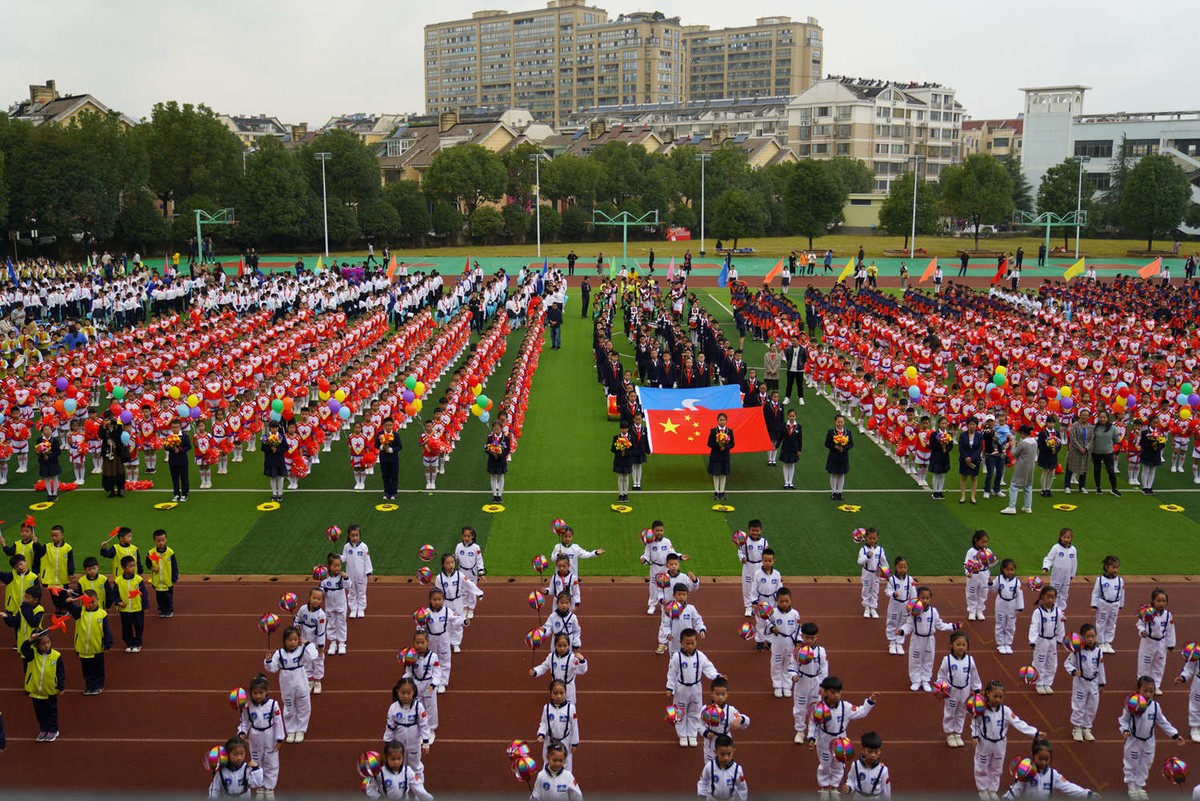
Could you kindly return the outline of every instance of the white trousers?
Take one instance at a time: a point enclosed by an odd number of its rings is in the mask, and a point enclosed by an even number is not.
[[[1100,695],[1098,683],[1094,681],[1089,681],[1077,676],[1072,680],[1071,722],[1073,726],[1090,729],[1096,717]]]
[[[792,694],[792,684],[788,671],[794,666],[794,659],[793,652],[794,644],[791,638],[774,635],[770,637],[771,649],[771,656],[770,673],[773,690],[782,690],[786,696]]]
[[[440,664],[443,668],[445,685],[449,686],[452,664],[452,655],[451,640],[448,633],[444,633],[437,635],[429,634],[428,637],[430,650],[437,654]]]
[[[861,571],[862,593],[862,605],[867,608],[877,610],[879,603],[880,583],[880,579],[877,572],[864,570]]]
[[[1149,676],[1154,679],[1156,687],[1161,687],[1165,670],[1167,655],[1166,640],[1153,640],[1148,637],[1140,637],[1137,657],[1138,675]]]
[[[969,613],[984,613],[986,609],[986,603],[988,591],[988,574],[984,571],[967,577],[965,592],[967,609]]]
[[[347,612],[344,610],[327,610],[326,633],[327,642],[336,642],[345,643],[348,633]]]
[[[1100,601],[1096,609],[1096,615],[1097,641],[1102,644],[1107,644],[1111,645],[1114,639],[1119,618],[1119,608],[1117,604]]]
[[[935,652],[935,636],[921,636],[914,634],[910,638],[908,653],[908,670],[911,683],[918,684],[932,680]]]
[[[816,750],[819,760],[817,771],[817,779],[819,787],[823,789],[833,789],[841,786],[844,773],[844,766],[833,757],[829,746],[834,737],[818,729],[817,736]]]
[[[1005,760],[1007,743],[1006,739],[998,742],[979,740],[976,745],[974,761],[974,773],[977,791],[997,793],[999,789]]]
[[[367,605],[367,593],[366,578],[354,581],[350,586],[348,596],[348,605],[351,613],[356,613],[365,612]]]
[[[1015,608],[1015,602],[1001,600],[997,598],[994,608],[995,623],[994,627],[996,644],[1000,646],[1012,646],[1015,636],[1018,613]]]
[[[754,585],[754,575],[756,570],[760,567],[760,563],[753,563],[747,562],[742,564],[742,594],[744,607],[752,607],[757,597]]]
[[[1200,680],[1193,679],[1189,692],[1189,702],[1188,706],[1189,720],[1189,728],[1200,728]]]
[[[899,602],[889,596],[886,614],[885,633],[888,642],[894,644],[903,644],[903,637],[899,632],[908,614],[904,603]]]
[[[964,688],[952,688],[951,695],[943,701],[943,733],[948,734],[962,734],[966,718],[966,702],[970,697],[972,693],[969,687]]]
[[[1143,741],[1131,736],[1124,742],[1123,753],[1123,779],[1125,784],[1140,787],[1145,785],[1150,770],[1154,762],[1156,746],[1153,736],[1148,740]]]
[[[677,737],[699,737],[701,729],[700,712],[703,705],[702,700],[702,685],[698,684],[690,686],[678,685],[674,691],[674,703],[680,712],[680,719],[675,725]]]
[[[1032,665],[1037,669],[1039,676],[1035,684],[1039,686],[1052,687],[1058,665],[1058,641],[1054,639],[1044,639],[1038,638],[1033,650]]]
[[[648,606],[658,606],[661,596],[661,590],[656,586],[655,579],[658,573],[666,571],[666,566],[660,565],[650,564],[648,568],[649,581],[648,596]]]
[[[294,688],[283,686],[281,681],[281,692],[284,727],[287,733],[306,732],[309,724],[311,712],[311,698],[306,683]]]
[[[1069,578],[1061,579],[1054,579],[1052,576],[1050,584],[1057,592],[1056,605],[1057,610],[1062,611],[1066,611],[1070,590],[1071,581]]]
[[[279,770],[279,753],[274,750],[276,744],[274,734],[274,726],[266,731],[251,730],[248,734],[248,743],[252,759],[257,762],[263,771],[264,784],[262,789],[269,790],[274,790],[278,782]]]
[[[801,675],[792,687],[793,697],[793,718],[796,732],[806,732],[809,712],[819,699],[819,684],[816,677],[809,677]]]

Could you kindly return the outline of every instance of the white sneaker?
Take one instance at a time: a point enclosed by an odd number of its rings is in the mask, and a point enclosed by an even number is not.
[[[688,747],[688,738],[684,737],[679,737],[679,743],[680,747]]]
[[[920,686],[922,691],[928,693],[932,691],[931,684],[927,681],[923,681]]]
[[[752,614],[752,610],[750,606],[745,606],[743,614],[745,617],[750,617]],[[650,611],[652,613],[653,609],[652,607]]]
[[[774,696],[778,698],[782,698],[783,696],[783,690],[780,688],[775,688],[774,691]]]
[[[1115,650],[1110,643],[1105,643],[1100,646],[1103,653],[1115,653]]]
[[[446,687],[443,685],[439,685],[437,688],[437,693],[440,694],[444,694],[446,691]]]
[[[903,655],[906,653],[904,647],[902,643],[896,643],[896,655]]]
[[[1069,486],[1064,488],[1064,493],[1065,495],[1069,495],[1071,494],[1071,490]]]
[[[455,653],[460,653],[461,649],[461,645],[453,645],[452,648],[452,652]]]
[[[1027,507],[1022,509],[1022,512],[1027,514],[1031,514],[1033,511],[1031,507]]]
[[[1009,515],[1013,515],[1017,514],[1016,507],[1009,506],[1004,508],[999,512],[1002,514]]]
[[[321,681],[315,681],[313,684],[313,694],[321,694],[322,690],[322,685]],[[303,732],[297,732],[297,741],[303,738]]]
[[[862,617],[866,618],[870,618],[871,617],[870,613],[870,609],[867,607],[863,607],[863,612]]]
[[[689,747],[698,747],[698,739],[694,737],[688,737],[688,743]]]
[[[790,402],[790,397],[785,397],[783,401],[783,405],[788,405]]]
[[[285,741],[290,743],[295,742],[295,738],[296,732],[288,732],[285,737]]]
[[[1083,728],[1083,737],[1085,741],[1092,742],[1096,740],[1090,728]]]
[[[888,650],[889,654],[894,655],[895,653],[896,644],[893,642],[889,642],[888,646]]]
[[[805,400],[804,398],[800,398],[799,400],[798,398],[798,405],[802,406],[806,405]]]
[[[793,743],[802,744],[806,742],[805,734],[797,731],[793,739]]]
[[[343,656],[346,652],[346,643],[343,641],[338,644],[338,653]]]
[[[648,605],[646,615],[653,615],[656,611],[656,607],[653,605]],[[749,616],[750,612],[748,610],[745,615]]]
[[[910,685],[910,691],[916,692],[920,690],[921,688],[919,683],[914,683]]]
[[[1080,487],[1079,489],[1079,493],[1083,495],[1087,495],[1088,493],[1087,489],[1084,487]]]
[[[1200,743],[1200,728],[1192,728],[1190,732],[1190,737],[1192,741]]]
[[[1073,727],[1072,732],[1072,738],[1074,741],[1081,742],[1083,741],[1083,731],[1081,727]]]
[[[305,736],[305,732],[299,730],[296,734],[294,741],[295,743],[299,743],[304,741]]]
[[[435,741],[436,740],[436,736],[435,732],[431,732],[429,738],[427,742],[428,745],[432,745]]]
[[[875,608],[871,608],[871,618],[873,619],[877,619],[879,618],[879,614],[877,609]]]
[[[947,734],[946,739],[947,745],[952,748],[956,747],[955,736],[954,734]]]

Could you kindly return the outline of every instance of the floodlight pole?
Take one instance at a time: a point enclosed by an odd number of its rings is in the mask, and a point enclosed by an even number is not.
[[[324,252],[325,258],[329,258],[329,239],[328,226],[327,203],[326,174],[325,167],[326,161],[330,159],[332,154],[329,152],[320,152],[314,155],[321,162],[322,178],[322,191],[323,213],[324,235]]]
[[[1080,220],[1082,208],[1082,187],[1083,165],[1090,161],[1090,157],[1084,156],[1078,156],[1077,159],[1079,163],[1077,194],[1076,224],[1075,257],[1077,261],[1079,257],[1080,233]]]
[[[917,192],[919,176],[919,163],[924,157],[917,155],[910,157],[913,162],[913,174],[914,184],[912,208],[912,223],[910,241],[910,259],[915,259],[915,250],[917,230]]]
[[[699,252],[700,256],[705,256],[705,165],[707,161],[711,159],[711,154],[698,153],[695,158],[701,165],[701,204],[700,227],[701,242]]]
[[[541,239],[540,216],[540,160],[550,158],[546,153],[540,151],[530,155],[530,159],[534,161],[535,165],[535,211],[536,229],[537,257],[541,259]]]

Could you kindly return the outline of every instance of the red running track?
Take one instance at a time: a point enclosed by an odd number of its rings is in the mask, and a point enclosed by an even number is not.
[[[62,738],[53,745],[34,744],[37,724],[21,688],[20,662],[14,655],[0,671],[0,710],[5,713],[10,749],[2,759],[10,766],[69,765],[72,770],[5,770],[7,788],[91,788],[135,785],[148,790],[198,791],[209,781],[198,763],[206,749],[234,733],[236,717],[226,701],[229,689],[249,684],[267,649],[255,622],[288,589],[302,593],[312,582],[296,581],[184,581],[177,590],[173,620],[148,619],[145,651],[126,655],[119,641],[108,657],[108,686],[103,696],[82,698],[78,662],[67,652],[68,688],[60,703]],[[700,749],[682,749],[664,719],[666,657],[654,655],[658,618],[645,615],[646,585],[585,577],[581,618],[589,673],[578,679],[581,746],[576,755],[576,774],[584,791],[692,794],[703,763]],[[515,737],[534,742],[540,707],[548,699],[543,679],[529,679],[530,655],[522,640],[536,619],[526,600],[532,583],[492,578],[455,662],[449,691],[440,697],[440,735],[426,759],[427,785],[433,793],[523,792],[509,771],[503,748]],[[859,584],[848,578],[845,583],[804,581],[792,584],[800,613],[822,625],[821,641],[853,704],[878,691],[879,704],[869,717],[850,726],[853,741],[869,729],[881,732],[896,791],[973,791],[971,747],[950,750],[943,741],[940,702],[908,690],[906,658],[887,655],[882,621],[859,617]],[[412,636],[411,610],[423,604],[426,590],[415,584],[377,582],[370,588],[368,618],[351,621],[348,655],[328,658],[324,694],[315,697],[309,736],[303,744],[282,746],[281,791],[354,791],[358,783],[354,766],[358,752],[379,746],[391,686],[400,672],[394,654]],[[736,636],[741,620],[740,586],[710,582],[692,596],[711,632],[700,646],[732,683],[731,701],[753,720],[736,741],[752,792],[815,790],[816,756],[792,742],[791,699],[773,698],[766,656]],[[1135,640],[1132,613],[1153,584],[1130,583],[1129,610],[1118,631],[1118,653],[1107,658],[1109,680],[1095,725],[1096,744],[1070,742],[1069,681],[1060,674],[1053,697],[1039,696],[1016,680],[1023,656],[998,656],[992,648],[992,622],[965,623],[984,681],[999,677],[1010,687],[1007,700],[1021,717],[1049,733],[1058,747],[1055,764],[1069,779],[1101,791],[1121,787],[1121,743],[1116,723],[1125,694],[1133,689]],[[1170,586],[1181,642],[1198,637],[1200,601],[1182,582]],[[947,620],[965,619],[962,585],[935,584],[935,603]],[[1163,700],[1165,713],[1187,736],[1187,690],[1170,683]],[[1164,742],[1159,745],[1158,760],[1190,753]],[[1071,596],[1077,611],[1091,589],[1081,582]],[[1019,735],[1010,741],[1010,757],[1023,754],[1028,741]],[[1181,660],[1173,655],[1167,677],[1177,676]],[[1168,789],[1155,768],[1149,784]],[[1072,629],[1085,620],[1078,615],[1067,617]]]

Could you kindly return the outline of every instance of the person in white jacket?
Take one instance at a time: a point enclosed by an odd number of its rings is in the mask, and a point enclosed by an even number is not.
[[[393,742],[384,746],[384,764],[379,773],[364,784],[364,791],[367,797],[373,799],[415,799],[419,801],[433,801],[433,796],[426,790],[422,777],[405,764],[405,749],[401,744]]]
[[[670,656],[666,682],[666,689],[679,713],[675,728],[680,747],[697,747],[700,731],[700,714],[703,695],[702,678],[715,679],[720,674],[705,654],[697,649],[697,632],[693,629],[684,629],[679,638],[680,650]]]
[[[748,791],[744,770],[734,759],[734,743],[728,735],[721,734],[715,738],[715,756],[707,760],[697,783],[697,796],[704,801],[730,801],[734,799],[741,801],[747,801]]]
[[[1060,611],[1066,611],[1071,582],[1076,575],[1078,566],[1077,551],[1073,543],[1073,531],[1069,528],[1063,528],[1056,543],[1047,554],[1043,561],[1042,572],[1050,574],[1050,584],[1057,592],[1057,606]]]
[[[423,756],[428,752],[430,734],[427,711],[418,698],[416,685],[410,678],[400,678],[392,690],[393,703],[388,708],[382,740],[386,743],[397,743],[404,748],[404,763],[420,777],[424,776]]]
[[[347,542],[343,545],[342,558],[344,569],[350,580],[348,591],[349,618],[364,618],[367,605],[367,582],[373,573],[373,567],[368,546],[362,539],[361,527],[357,525],[350,525],[347,530]]]
[[[1028,640],[1032,653],[1032,665],[1037,670],[1036,689],[1037,694],[1053,694],[1052,686],[1058,667],[1058,648],[1065,635],[1064,613],[1057,605],[1057,592],[1053,586],[1046,586],[1041,589],[1037,603],[1032,613],[1028,633]]]
[[[1037,799],[1050,798],[1056,795],[1089,798],[1097,796],[1095,792],[1069,781],[1051,766],[1052,756],[1052,747],[1049,741],[1038,739],[1033,743],[1031,757],[1036,773],[1028,779],[1016,781],[1004,795],[1005,799],[1022,798],[1032,798]]]
[[[1173,616],[1167,608],[1168,598],[1167,593],[1159,587],[1151,592],[1150,607],[1152,614],[1138,615],[1136,625],[1139,636],[1137,659],[1139,675],[1148,676],[1154,680],[1158,695],[1162,694],[1161,686],[1165,670],[1167,653],[1176,646],[1176,628]]]
[[[269,685],[265,676],[259,674],[250,682],[248,703],[243,707],[238,728],[238,737],[247,738],[252,760],[262,768],[263,780],[261,798],[272,799],[279,775],[279,745],[285,741],[286,734],[283,722],[281,705],[269,696]]]
[[[530,677],[537,677],[549,674],[553,680],[559,680],[565,683],[567,700],[576,703],[576,677],[587,672],[589,665],[582,653],[572,648],[570,637],[567,633],[561,632],[554,636],[553,648],[541,664],[530,670]]]
[[[207,797],[213,799],[245,795],[249,796],[252,790],[261,790],[263,786],[263,771],[255,762],[249,759],[249,750],[245,741],[237,736],[227,741],[224,747],[228,757],[227,763],[214,770]]]
[[[966,719],[966,711],[967,701],[972,694],[982,689],[982,682],[974,659],[969,654],[969,641],[965,632],[957,631],[950,634],[950,652],[942,660],[938,673],[938,681],[945,683],[950,692],[944,700],[943,728],[949,747],[962,747],[964,743],[961,735]]]
[[[311,709],[311,672],[318,659],[317,647],[312,642],[302,642],[299,629],[290,625],[283,631],[283,646],[267,656],[263,664],[268,673],[279,673],[280,688],[283,707],[282,713],[286,742],[302,742],[309,724]]]
[[[1064,667],[1069,676],[1073,676],[1071,708],[1072,737],[1076,741],[1093,741],[1092,727],[1098,708],[1100,690],[1106,683],[1106,673],[1103,661],[1103,653],[1097,642],[1095,626],[1085,623],[1080,628],[1080,649],[1071,650],[1065,661]]]
[[[1024,721],[1003,703],[1005,692],[1003,684],[999,681],[990,681],[984,690],[985,706],[981,713],[977,712],[972,722],[972,737],[976,744],[974,763],[974,774],[977,790],[981,798],[997,800],[1001,777],[1005,765],[1008,731],[1013,728],[1024,734],[1044,739],[1046,735]]]
[[[842,790],[853,798],[876,798],[890,801],[892,794],[889,768],[881,762],[882,739],[875,731],[863,733],[860,743],[861,747],[861,756],[847,767],[847,771]]]
[[[1105,557],[1102,566],[1102,574],[1094,581],[1091,599],[1091,607],[1095,610],[1098,645],[1104,653],[1114,653],[1113,642],[1120,613],[1125,603],[1125,587],[1123,579],[1119,576],[1120,562],[1118,557],[1111,555]]]
[[[440,688],[445,686],[446,677],[437,653],[430,648],[428,632],[418,629],[414,635],[412,648],[416,655],[416,659],[410,663],[406,658],[403,676],[412,680],[417,687],[418,695],[426,709],[430,731],[428,740],[430,745],[434,742],[439,721],[437,696]]]
[[[556,743],[548,746],[545,765],[533,781],[531,787],[530,801],[582,801],[582,793],[572,772],[565,767],[567,755],[565,746]]]
[[[1138,679],[1136,692],[1147,702],[1142,712],[1131,711],[1128,703],[1123,705],[1118,725],[1124,741],[1123,754],[1123,776],[1130,799],[1149,799],[1144,787],[1150,770],[1154,764],[1156,747],[1155,728],[1161,728],[1166,735],[1179,744],[1184,742],[1176,729],[1166,717],[1157,701],[1153,700],[1157,685],[1150,677],[1143,676]]]
[[[550,691],[550,700],[543,707],[539,721],[537,737],[543,744],[543,761],[548,764],[549,750],[552,745],[559,744],[566,749],[564,764],[567,770],[571,769],[573,762],[573,752],[580,742],[577,708],[573,702],[567,701],[566,682],[556,679],[551,682]]]

